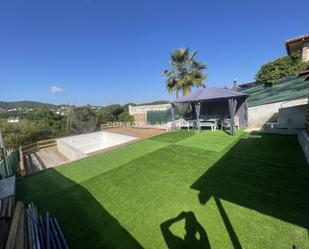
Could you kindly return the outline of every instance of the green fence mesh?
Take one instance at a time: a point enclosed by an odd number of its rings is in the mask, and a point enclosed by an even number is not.
[[[151,124],[153,124],[165,122],[170,122],[172,119],[171,112],[169,108],[168,110],[164,111],[147,111],[147,121]],[[191,115],[190,109],[190,105],[188,103],[184,103],[184,104],[177,105],[175,108],[175,117],[176,121],[177,119],[186,117],[186,115]]]
[[[7,157],[7,161],[9,174],[7,175],[6,173],[4,161],[0,162],[0,179],[15,174],[16,176],[18,172],[19,158],[18,151],[14,151]]]
[[[296,76],[292,77],[286,78],[280,81],[275,85],[271,87],[265,87],[264,85],[260,85],[243,91],[242,92],[249,94],[248,101],[248,106],[255,106],[285,101],[298,99],[307,97],[309,92],[309,80],[305,80],[305,78]]]
[[[154,124],[158,122],[160,123],[164,122],[168,122],[171,121],[171,114],[170,110],[166,110],[168,111],[147,111],[147,120],[150,124]]]

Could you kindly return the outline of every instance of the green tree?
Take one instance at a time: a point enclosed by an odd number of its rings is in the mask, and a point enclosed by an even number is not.
[[[170,61],[171,69],[165,70],[164,69],[163,73],[166,77],[166,86],[169,93],[176,92],[176,98],[180,97],[179,96],[179,92],[182,92],[183,95],[186,95],[191,92],[191,87],[204,87],[203,81],[207,79],[207,75],[202,71],[206,69],[206,64],[196,60],[197,51],[193,51],[190,55],[188,48],[181,48],[177,49],[171,53],[171,59]]]
[[[59,115],[47,108],[42,108],[37,111],[35,115],[33,115],[33,120],[39,122],[43,126],[50,130],[50,133],[54,136],[59,136],[68,135],[66,129],[66,120],[65,116],[63,116]]]
[[[101,109],[97,112],[97,114],[98,120],[100,124],[101,124],[114,121],[114,118],[111,112],[108,111],[103,108]]]
[[[47,139],[51,138],[56,136],[55,131],[51,127],[47,126],[44,122],[40,122],[28,120],[23,120],[18,123],[9,123],[5,120],[0,120],[0,129],[2,130],[6,147],[8,149],[17,149],[19,145],[24,145],[32,143],[40,140]]]
[[[132,122],[134,121],[134,117],[128,114],[130,113],[127,111],[125,111],[121,113],[118,117],[118,121],[123,122]]]
[[[281,79],[285,77],[295,75],[306,68],[309,64],[308,62],[302,62],[299,53],[295,52],[290,55],[291,56],[286,56],[279,58],[274,61],[269,62],[263,65],[262,65],[260,69],[256,75],[256,81],[260,83],[264,83],[266,85],[271,85],[275,84]]]
[[[112,120],[108,120],[111,121],[117,121],[119,116],[124,110],[122,106],[118,104],[114,104],[114,105],[105,106],[104,109],[105,111],[111,115]]]
[[[91,132],[96,130],[99,129],[99,123],[98,118],[95,111],[90,107],[92,106],[86,105],[88,106],[77,107],[73,109],[73,116],[71,128],[76,132],[78,133]]]

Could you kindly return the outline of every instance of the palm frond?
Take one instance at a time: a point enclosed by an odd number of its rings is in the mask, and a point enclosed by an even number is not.
[[[193,61],[195,56],[197,55],[197,51],[193,51],[189,59],[189,61]]]
[[[190,92],[192,87],[205,87],[203,81],[207,79],[207,75],[202,71],[207,68],[205,64],[199,61],[195,60],[196,54],[197,56],[197,51],[193,51],[190,55],[188,48],[180,48],[171,52],[170,56],[171,56],[170,64],[172,68],[167,70],[163,70],[162,74],[166,76],[167,80],[166,81],[166,86],[169,93],[176,92],[176,96],[178,96],[178,92],[182,92],[185,95]]]

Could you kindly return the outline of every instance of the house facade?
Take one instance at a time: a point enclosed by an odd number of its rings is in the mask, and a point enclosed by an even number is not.
[[[169,104],[160,104],[158,105],[141,105],[135,106],[129,105],[129,114],[133,116],[135,122],[140,124],[143,125],[143,124],[147,124],[147,112],[150,111],[165,111],[169,109],[171,105]]]
[[[8,123],[18,123],[20,121],[19,118],[20,117],[9,117],[7,120]]]
[[[285,43],[287,54],[289,55],[294,52],[300,52],[302,60],[306,62],[309,61],[309,34],[304,34],[306,35],[299,36],[294,38],[288,39]]]

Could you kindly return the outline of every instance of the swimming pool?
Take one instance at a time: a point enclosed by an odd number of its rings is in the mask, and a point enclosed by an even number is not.
[[[92,153],[110,148],[118,145],[125,144],[138,138],[136,137],[128,136],[104,131],[96,132],[68,137],[57,139],[57,143],[58,151],[65,155],[71,161],[86,157],[87,155]]]

